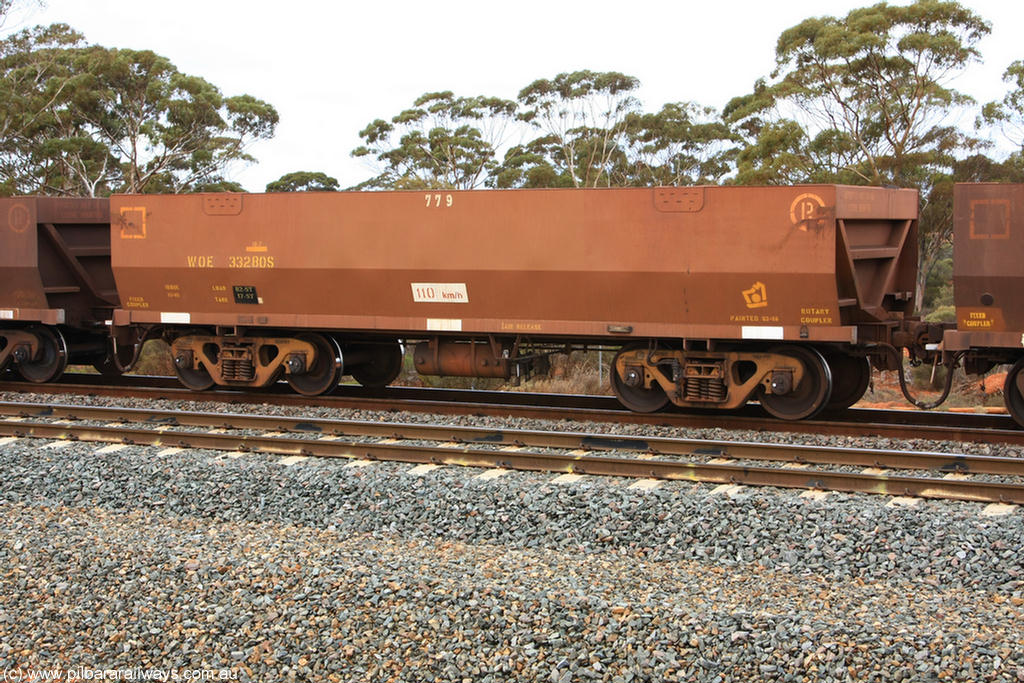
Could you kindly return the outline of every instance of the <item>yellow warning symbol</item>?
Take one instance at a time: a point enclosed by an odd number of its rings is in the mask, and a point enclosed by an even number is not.
[[[748,308],[762,308],[768,305],[766,286],[763,282],[757,281],[748,289],[742,290],[743,297]]]

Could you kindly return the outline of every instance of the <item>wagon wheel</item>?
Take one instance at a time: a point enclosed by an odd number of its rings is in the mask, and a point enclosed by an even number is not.
[[[805,372],[799,386],[784,394],[772,394],[762,393],[760,401],[765,410],[775,417],[786,420],[796,420],[808,418],[818,413],[828,404],[832,389],[832,379],[829,367],[819,352],[809,347],[795,347],[775,348],[771,352],[789,356],[800,362]]]
[[[176,374],[180,382],[187,388],[194,391],[204,391],[209,389],[214,386],[215,382],[209,372],[203,366],[197,369],[189,368],[181,368],[175,365]]]
[[[377,388],[385,387],[395,380],[401,372],[404,356],[403,350],[400,344],[396,342],[388,342],[370,347],[371,358],[368,362],[362,363],[351,370],[352,377],[364,387]]]
[[[612,362],[609,374],[612,389],[621,404],[634,412],[648,413],[657,411],[665,407],[669,400],[667,395],[660,385],[653,383],[649,389],[642,386],[629,386],[624,379],[619,377],[617,360],[622,355],[636,350],[641,347],[632,346],[621,349]]]
[[[829,410],[839,410],[848,408],[858,401],[865,393],[870,383],[871,377],[871,365],[867,358],[861,358],[838,352],[825,354],[826,361],[832,377],[832,393],[825,407]]]
[[[1020,426],[1024,427],[1024,358],[1020,358],[1007,374],[1004,386],[1004,400],[1009,413]]]
[[[316,357],[311,367],[307,368],[304,373],[285,375],[289,384],[297,393],[309,396],[319,395],[331,391],[339,382],[343,366],[341,349],[335,339],[318,334],[306,333],[297,335],[297,339],[310,343],[316,348]]]
[[[187,388],[194,391],[205,391],[214,386],[215,382],[208,370],[203,366],[196,368],[191,367],[191,361],[184,358],[175,357],[172,360],[178,380]],[[175,338],[180,337],[208,334],[202,330],[194,329],[183,332]]]
[[[17,364],[13,367],[24,379],[34,383],[45,383],[56,379],[62,375],[68,363],[67,345],[63,336],[58,329],[46,327],[31,327],[27,331],[35,335],[38,341],[40,348],[37,358]]]

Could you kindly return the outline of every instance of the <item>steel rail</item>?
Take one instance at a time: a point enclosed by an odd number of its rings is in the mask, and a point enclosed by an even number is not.
[[[183,396],[198,400],[209,396],[214,400],[252,399],[249,403],[273,396],[313,405],[353,399],[372,401],[402,401],[447,404],[451,403],[554,408],[569,408],[632,414],[613,397],[602,395],[395,386],[373,389],[351,384],[341,384],[333,393],[319,397],[299,397],[284,382],[259,390],[218,388],[199,393],[186,389],[175,378],[160,376],[126,375],[114,377],[91,374],[66,374],[57,382],[42,384],[0,379],[0,391],[66,393],[77,389],[104,395],[126,390],[172,391],[175,398]],[[986,427],[998,429],[1013,425],[1012,418],[1005,414],[971,413],[917,410],[909,407],[905,409],[852,408],[832,414],[852,423],[897,424],[947,426],[951,421],[964,428]],[[706,410],[673,411],[671,408],[654,416],[691,416],[710,417],[723,415],[722,411]],[[764,413],[755,403],[729,413],[726,417],[764,419]]]
[[[547,454],[515,450],[480,450],[464,446],[448,447],[376,443],[343,442],[338,440],[214,434],[118,427],[100,427],[0,421],[0,435],[136,445],[195,448],[228,451],[325,457],[511,469],[515,470],[661,479],[710,483],[751,485],[952,499],[981,502],[1024,503],[1024,485],[968,480],[817,471],[788,468],[769,468],[740,465],[626,458],[606,456]]]
[[[0,391],[61,394],[78,392],[92,395],[232,403],[272,403],[280,405],[328,407],[383,411],[398,410],[444,414],[472,414],[602,422],[617,422],[689,428],[708,428],[856,436],[868,434],[885,437],[1006,444],[1024,446],[1024,432],[1008,416],[899,410],[853,409],[815,419],[792,422],[766,417],[758,406],[751,405],[733,414],[715,411],[667,412],[640,414],[623,409],[613,398],[600,396],[392,387],[381,390],[369,390],[356,386],[342,385],[334,394],[317,397],[300,396],[283,387],[273,387],[268,391],[219,390],[197,393],[181,387],[173,378],[121,376],[116,385],[97,375],[68,375],[59,383],[38,385],[21,382],[0,381]]]
[[[337,436],[388,438],[479,444],[496,444],[591,451],[635,451],[652,455],[727,458],[738,460],[787,461],[818,465],[843,465],[892,469],[929,470],[943,473],[986,474],[1024,477],[1024,458],[935,452],[893,450],[682,438],[597,434],[593,433],[495,429],[452,425],[437,425],[316,418],[124,408],[0,402],[0,415],[53,419],[140,423],[165,426],[214,427],[308,434],[328,434]]]

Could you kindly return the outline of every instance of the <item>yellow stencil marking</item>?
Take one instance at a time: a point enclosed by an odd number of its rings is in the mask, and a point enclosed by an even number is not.
[[[824,201],[820,196],[813,193],[805,193],[796,197],[793,201],[790,208],[790,217],[793,224],[803,231],[807,232],[808,224],[812,222],[820,224],[823,218]]]
[[[122,207],[120,210],[120,223],[121,227],[120,232],[122,239],[146,239],[146,207]]]
[[[743,297],[748,308],[762,308],[768,305],[766,286],[763,282],[758,281],[754,283],[750,289],[742,290]]]

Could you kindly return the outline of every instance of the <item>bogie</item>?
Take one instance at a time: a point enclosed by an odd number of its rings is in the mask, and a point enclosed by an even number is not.
[[[829,369],[819,353],[812,348],[793,345],[769,350],[751,349],[734,349],[726,351],[688,351],[635,345],[623,348],[616,356],[612,366],[611,381],[613,390],[624,406],[639,412],[653,412],[671,403],[684,408],[708,408],[732,410],[758,398],[767,411],[783,419],[802,419],[817,413],[828,401],[832,387]]]
[[[171,355],[179,380],[188,388],[199,391],[218,385],[232,387],[259,388],[269,386],[283,376],[297,393],[317,395],[331,391],[338,383],[343,367],[341,350],[333,338],[322,334],[303,332],[292,336],[216,335],[204,330],[193,329],[180,332],[171,338]]]

